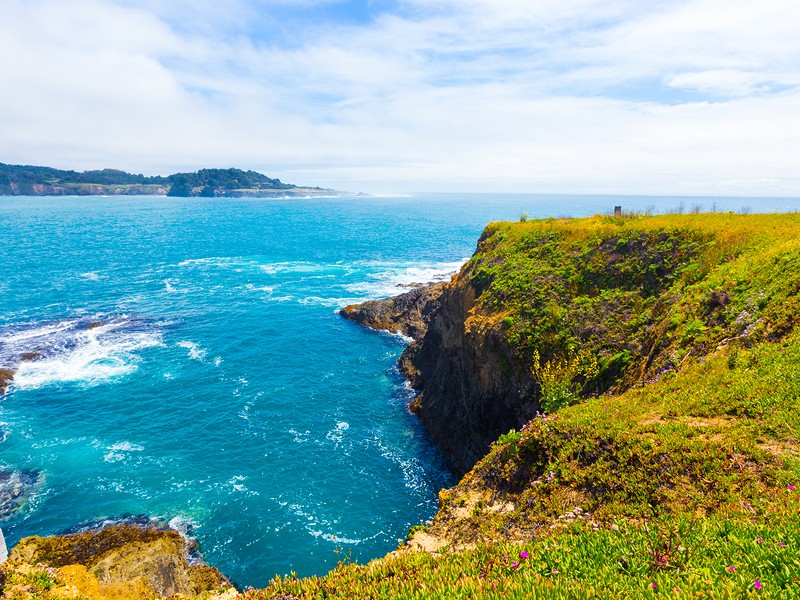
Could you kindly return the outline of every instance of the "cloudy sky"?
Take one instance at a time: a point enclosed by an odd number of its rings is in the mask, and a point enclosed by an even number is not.
[[[0,0],[0,162],[47,165],[78,170],[111,167],[148,174],[231,166],[254,169],[290,182],[369,192],[460,191],[770,195],[800,195],[800,2],[794,0],[282,0]]]

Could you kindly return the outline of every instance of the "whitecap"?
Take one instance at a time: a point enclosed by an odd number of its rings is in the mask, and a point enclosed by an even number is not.
[[[314,537],[318,537],[332,543],[339,543],[349,545],[356,545],[360,544],[365,540],[345,537],[344,536],[318,530],[308,530],[308,533]]]
[[[333,442],[337,445],[343,441],[343,436],[345,431],[347,431],[350,427],[349,423],[343,421],[337,422],[336,426],[330,431],[326,435],[327,439]]]
[[[199,361],[203,361],[206,355],[207,355],[207,351],[201,348],[197,343],[190,341],[181,341],[176,344],[180,347],[187,349],[189,358]]]
[[[144,446],[137,444],[132,443],[128,441],[122,441],[124,442],[119,442],[107,447],[108,450],[115,451],[136,452],[140,452],[144,450]]]
[[[123,461],[125,458],[124,454],[112,452],[108,452],[108,453],[104,455],[104,462],[111,463]]]
[[[70,382],[78,382],[85,385],[97,385],[131,373],[138,369],[139,351],[162,344],[159,330],[141,331],[141,323],[135,323],[122,317],[87,329],[84,321],[73,320],[27,330],[10,336],[16,343],[12,345],[15,352],[26,351],[35,348],[40,354],[37,360],[19,362],[13,382],[16,389],[33,389],[48,385]]]
[[[447,281],[460,270],[469,259],[464,257],[459,261],[432,263],[365,263],[365,267],[375,270],[368,274],[368,280],[345,285],[345,289],[366,298],[380,298],[393,296],[410,290],[420,285]]]
[[[7,344],[13,344],[17,342],[31,340],[45,337],[71,329],[76,325],[77,320],[67,320],[56,323],[28,329],[22,329],[12,333],[0,336],[0,342]]]
[[[81,273],[80,276],[83,280],[84,279],[91,281],[98,281],[100,278],[99,274],[95,272],[88,272],[84,273]]]

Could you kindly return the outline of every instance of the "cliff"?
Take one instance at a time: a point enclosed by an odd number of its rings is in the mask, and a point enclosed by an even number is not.
[[[325,577],[298,580],[276,577],[268,588],[245,597],[428,597],[649,598],[664,594],[673,597],[794,597],[800,583],[800,437],[800,236],[800,216],[711,214],[564,220],[493,224],[486,228],[473,258],[430,307],[426,333],[405,354],[413,384],[422,390],[415,404],[438,443],[454,454],[465,474],[455,488],[440,492],[440,510],[430,524],[413,528],[399,551],[364,566],[342,565]]]
[[[8,561],[0,569],[0,598],[88,598],[93,600],[155,598],[230,598],[236,595],[229,581],[216,569],[203,565],[191,564],[186,560],[190,550],[185,541],[176,531],[135,525],[115,525],[100,530],[46,538],[31,537],[21,540],[11,551]]]

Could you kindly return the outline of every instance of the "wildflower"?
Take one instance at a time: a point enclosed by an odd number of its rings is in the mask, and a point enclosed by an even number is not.
[[[729,572],[735,572],[735,566],[731,566],[733,565],[727,567],[727,568]]]
[[[552,567],[551,571],[553,574],[557,574],[560,572],[557,569],[553,568]]]
[[[611,525],[611,529],[615,531],[619,530],[619,526],[616,523]]]
[[[792,491],[794,491],[796,489],[794,485],[789,484],[788,486],[787,484],[787,490]]]
[[[786,547],[787,545],[787,544],[783,542],[779,542],[778,545],[781,547]]]
[[[762,587],[762,585],[760,581],[756,579],[754,582],[754,589],[756,590],[760,590]]]
[[[763,425],[763,421],[758,421],[758,425]]]
[[[511,563],[512,568],[516,568],[515,569],[519,567],[519,562],[515,562],[517,561]]]
[[[763,543],[763,538],[760,537],[756,539],[756,543]]]
[[[530,556],[530,554],[526,551],[522,551],[524,552],[520,552],[520,558],[525,559],[529,558]]]
[[[651,582],[650,587],[655,590],[656,588],[657,590],[657,584],[655,582]]]

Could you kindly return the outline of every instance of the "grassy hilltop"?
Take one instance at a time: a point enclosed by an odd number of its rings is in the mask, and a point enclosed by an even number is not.
[[[443,297],[469,299],[462,335],[478,350],[498,357],[497,379],[530,383],[530,401],[546,413],[503,435],[454,489],[440,493],[440,510],[431,524],[414,528],[400,551],[366,565],[342,564],[323,578],[276,578],[266,590],[246,592],[245,598],[553,598],[748,597],[797,598],[800,586],[800,328],[800,215],[701,214],[495,223],[486,228],[474,257],[448,287]]]

